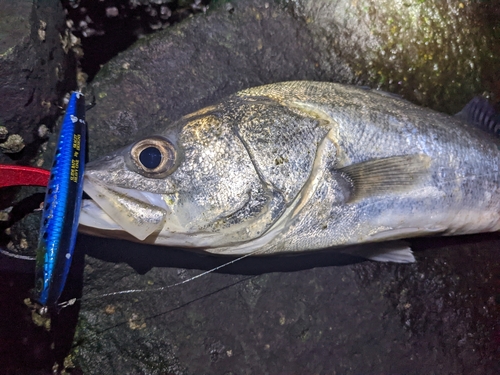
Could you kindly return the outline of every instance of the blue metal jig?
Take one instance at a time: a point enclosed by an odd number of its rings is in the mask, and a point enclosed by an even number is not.
[[[76,238],[83,188],[83,179],[86,149],[87,126],[85,120],[85,105],[84,96],[79,92],[73,92],[69,101],[59,137],[45,197],[42,219],[36,258],[35,301],[44,307],[52,307],[56,306],[65,285],[71,264]]]

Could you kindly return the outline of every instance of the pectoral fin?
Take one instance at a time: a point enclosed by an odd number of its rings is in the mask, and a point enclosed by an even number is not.
[[[418,184],[429,175],[429,171],[431,159],[428,155],[420,154],[413,155],[404,155],[372,160],[351,165],[340,169],[340,172],[344,174],[352,183],[354,193],[350,200],[351,202],[360,199],[364,197],[406,191]]]

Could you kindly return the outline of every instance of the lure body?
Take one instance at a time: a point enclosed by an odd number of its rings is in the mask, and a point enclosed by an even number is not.
[[[36,277],[35,300],[43,306],[52,306],[56,304],[63,290],[71,264],[75,242],[82,196],[82,182],[85,160],[87,126],[85,120],[85,104],[83,95],[75,91],[70,98],[59,137],[46,192],[36,258]]]

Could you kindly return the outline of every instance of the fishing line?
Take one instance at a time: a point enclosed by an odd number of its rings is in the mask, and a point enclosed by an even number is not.
[[[235,263],[245,258],[256,254],[262,251],[264,249],[258,249],[254,251],[239,257],[230,261],[194,276],[182,281],[176,283],[161,287],[152,289],[134,289],[124,290],[102,294],[94,297],[91,296],[78,298],[74,298],[64,302],[59,303],[58,306],[62,308],[73,305],[78,301],[99,299],[110,296],[143,292],[158,292],[190,282],[201,277]]]
[[[17,254],[14,253],[9,251],[2,248],[0,248],[0,254],[2,254],[12,258],[30,261],[35,261],[36,259],[36,257]]]
[[[153,289],[133,289],[107,293],[101,295],[93,298],[98,298],[116,295],[133,293],[138,292],[152,292],[161,291],[177,286],[181,285],[199,278],[203,276],[218,270],[224,267],[234,263],[251,255],[254,255],[254,252],[247,254],[211,269],[194,276],[182,281],[166,286]]]

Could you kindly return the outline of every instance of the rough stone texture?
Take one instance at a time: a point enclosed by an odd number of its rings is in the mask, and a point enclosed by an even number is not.
[[[326,1],[295,0],[291,1],[252,1],[216,2],[207,16],[196,16],[181,24],[143,39],[104,66],[90,87],[88,92],[98,105],[87,116],[91,125],[90,144],[90,159],[131,142],[139,136],[151,133],[183,115],[212,103],[240,89],[261,84],[295,79],[326,80],[347,83],[367,84],[401,94],[418,103],[451,113],[457,112],[474,94],[492,90],[500,99],[500,85],[496,83],[500,58],[496,52],[500,46],[497,36],[500,31],[498,23],[487,17],[490,7],[476,3],[466,4],[442,0],[434,2],[411,1],[404,5],[390,1],[363,0],[355,3],[346,0]],[[98,142],[105,137],[106,143]]]
[[[13,158],[28,161],[36,152],[41,141],[37,136],[37,130],[42,122],[51,128],[60,111],[61,99],[64,92],[76,88],[76,60],[63,51],[59,34],[64,34],[65,24],[65,16],[59,1],[39,0],[22,0],[18,1],[0,0],[0,98],[0,125],[5,126],[10,135],[19,134],[27,145],[21,153],[17,152],[8,157],[0,152],[0,162],[5,162]]]
[[[415,249],[427,249],[416,253],[418,262],[413,265],[380,264],[367,262],[351,266],[335,267],[335,254],[324,253],[307,256],[243,260],[225,270],[236,274],[210,274],[194,281],[158,292],[139,293],[93,298],[105,293],[127,289],[153,288],[177,283],[201,272],[176,268],[183,267],[206,269],[220,263],[216,258],[192,255],[178,250],[139,246],[121,242],[82,237],[80,243],[90,256],[86,261],[82,307],[72,358],[86,374],[367,374],[497,374],[500,370],[500,304],[498,290],[500,283],[500,237],[488,235],[448,239],[412,241]],[[140,269],[148,265],[157,266],[142,276],[116,261],[125,261]],[[93,256],[113,263],[102,262]]]
[[[90,138],[89,143],[91,159],[131,142],[140,135],[146,135],[164,127],[171,121],[214,102],[241,89],[268,83],[296,79],[350,81],[354,78],[349,69],[333,56],[328,58],[331,65],[320,70],[321,56],[314,47],[314,42],[301,21],[294,19],[290,12],[273,2],[255,1],[234,1],[229,9],[223,3],[206,15],[196,16],[181,24],[143,39],[108,63],[98,74],[90,87],[89,97],[95,97],[96,105],[86,116],[90,125]]]
[[[366,81],[369,85],[402,95],[413,102],[452,114],[458,112],[470,98],[486,90],[494,92],[497,96],[496,102],[500,102],[500,91],[498,87],[500,57],[498,53],[500,46],[498,17],[500,13],[498,1],[463,1],[445,0],[433,1],[411,0],[400,1],[386,0],[334,0],[330,1],[298,0],[289,0],[297,17],[307,20],[307,27],[312,33],[317,49],[327,54],[321,61],[329,61],[328,53],[333,53],[336,57],[340,56],[353,70],[356,76]],[[496,85],[487,83],[496,81]]]
[[[24,278],[15,278],[3,273],[0,284],[4,290],[15,289],[16,284],[23,284],[23,293],[16,292],[1,300],[4,310],[16,312],[2,316],[2,337],[10,337],[10,346],[23,345],[21,360],[8,351],[11,369],[23,361],[46,371],[55,360],[60,362],[69,351],[77,317],[79,322],[67,362],[86,374],[379,374],[495,374],[500,372],[500,279],[499,234],[445,239],[416,240],[412,242],[418,262],[413,265],[380,264],[367,262],[339,267],[335,266],[359,261],[328,252],[290,257],[244,259],[224,269],[225,274],[211,274],[160,292],[134,293],[102,297],[104,293],[130,289],[148,289],[172,285],[222,263],[224,259],[173,249],[142,246],[132,243],[80,236],[75,254],[87,254],[86,260],[75,260],[64,299],[84,295],[80,304],[63,310],[53,321],[53,332],[49,335],[40,329],[27,330],[28,312],[20,308],[31,284]],[[88,90],[88,101],[95,95],[96,105],[87,115],[91,129],[90,150],[92,159],[166,125],[170,121],[245,87],[289,79],[317,79],[345,82],[359,82],[346,44],[341,50],[325,48],[336,40],[336,33],[320,33],[312,18],[272,1],[242,1],[216,5],[206,16],[196,16],[173,28],[144,39],[106,65]],[[359,52],[369,46],[363,44],[356,47]],[[50,350],[50,341],[55,341],[55,350]],[[324,7],[335,2],[323,1]]]
[[[29,164],[38,151],[40,144],[46,140],[38,136],[37,131],[42,123],[52,128],[59,113],[63,93],[76,88],[76,62],[71,53],[65,54],[59,35],[65,31],[65,15],[59,0],[0,0],[0,133],[0,163],[10,163]],[[0,256],[0,374],[48,374],[55,360],[54,353],[60,350],[51,350],[52,334],[39,327],[35,327],[31,321],[30,311],[23,303],[33,285],[34,263]],[[10,228],[13,240],[28,252],[25,233],[29,234],[30,245],[35,244],[40,221],[39,217],[31,217],[21,230]],[[19,195],[19,188],[3,188],[0,192],[0,210],[4,209],[33,193],[33,189],[23,189]],[[8,247],[4,236],[5,222],[0,220],[0,248]],[[64,346],[64,352],[68,352],[70,343]],[[25,145],[20,151],[16,150],[21,144]],[[29,255],[34,255],[32,247]]]
[[[158,292],[138,293],[101,297],[105,293],[123,290],[154,288],[178,283],[201,272],[187,269],[208,270],[225,260],[174,249],[158,248],[81,236],[78,249],[87,253],[80,318],[71,359],[87,374],[349,374],[372,373],[438,374],[449,373],[491,374],[499,371],[499,301],[495,289],[499,283],[498,234],[454,239],[414,241],[414,247],[427,250],[417,254],[418,264],[402,265],[365,263],[341,267],[333,266],[356,260],[340,258],[334,252],[293,257],[245,259],[225,269],[229,274],[210,274],[194,281]],[[287,9],[273,2],[241,1],[218,5],[218,9],[141,41],[109,63],[98,75],[88,91],[95,96],[97,106],[87,114],[92,133],[90,143],[91,159],[162,127],[184,114],[210,104],[224,96],[244,87],[290,79],[319,79],[346,82],[357,82],[352,55],[346,50],[349,39],[345,33],[339,40],[333,31],[319,32],[325,26],[295,9],[295,19]],[[364,42],[353,47],[358,53],[372,44]],[[340,40],[347,44],[338,49],[326,47]],[[327,10],[330,2],[321,2]]]

